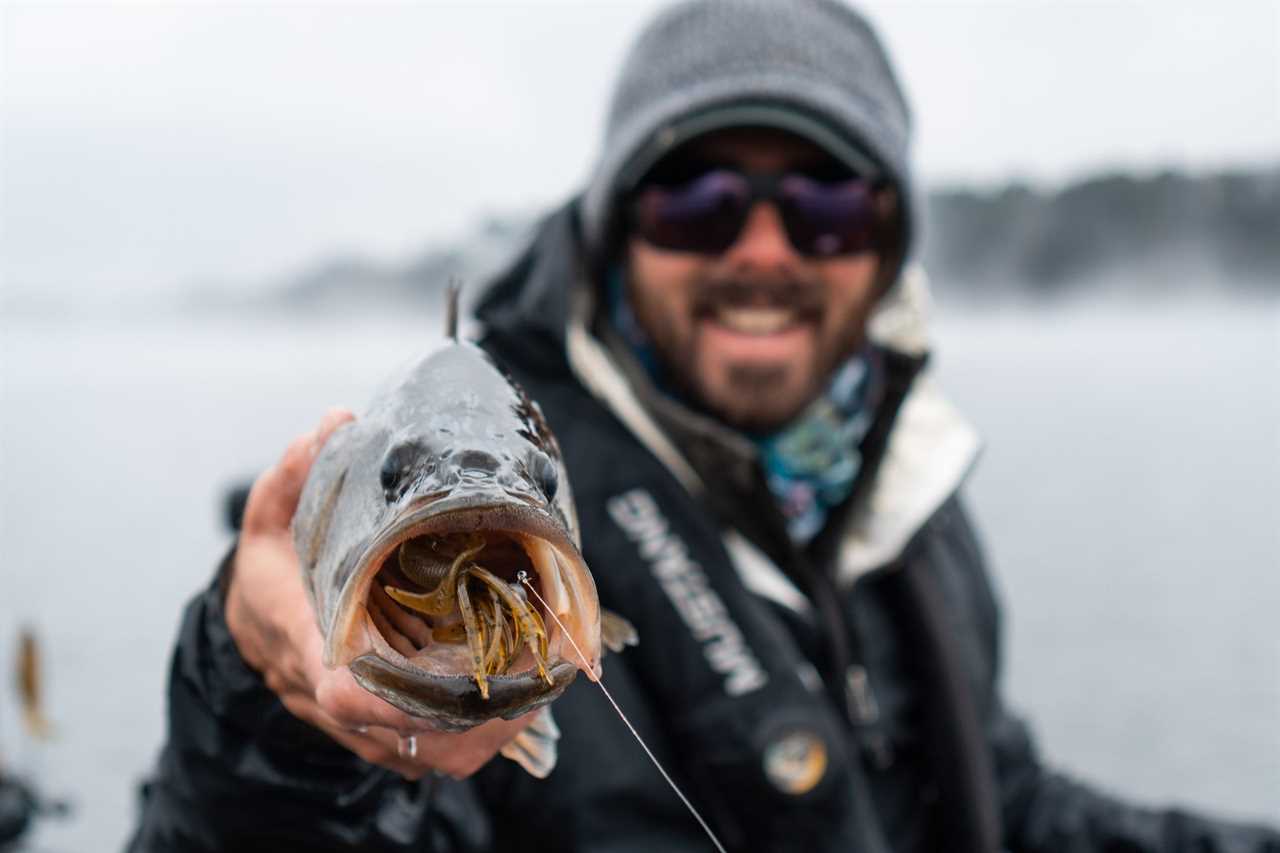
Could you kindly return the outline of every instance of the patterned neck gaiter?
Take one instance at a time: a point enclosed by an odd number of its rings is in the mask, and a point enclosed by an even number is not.
[[[805,546],[822,529],[831,510],[849,497],[862,463],[861,445],[872,423],[882,390],[881,367],[876,352],[868,345],[852,356],[836,370],[826,390],[782,430],[767,436],[749,436],[757,448],[767,482],[785,519],[792,541]],[[672,396],[671,390],[663,383],[657,355],[626,300],[624,272],[618,268],[609,277],[607,292],[611,321],[658,389]]]
[[[792,539],[796,544],[807,544],[823,527],[830,511],[849,497],[862,462],[860,447],[872,423],[875,409],[874,399],[878,392],[874,352],[868,347],[846,361],[835,373],[825,393],[817,398],[793,421],[777,433],[756,440],[769,487],[777,499]]]

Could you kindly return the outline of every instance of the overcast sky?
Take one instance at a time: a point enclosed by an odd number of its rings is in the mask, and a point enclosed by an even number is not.
[[[334,252],[350,250],[391,262],[464,231],[487,211],[530,211],[566,197],[583,181],[597,145],[609,87],[629,40],[661,2],[472,3],[405,5],[253,4],[3,5],[0,12],[0,286],[109,294],[202,282],[248,282],[280,276]],[[1280,161],[1280,2],[944,3],[877,2],[863,5],[889,44],[918,116],[915,165],[927,181],[995,182],[1018,176],[1049,185],[1100,169],[1214,168]]]

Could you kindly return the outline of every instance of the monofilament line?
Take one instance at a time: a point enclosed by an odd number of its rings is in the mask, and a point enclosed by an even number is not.
[[[592,678],[641,747],[667,783],[696,820],[720,853],[728,853],[707,823],[663,767],[641,737],[607,689],[598,678]],[[526,572],[520,571],[517,578],[529,589],[560,628],[564,636],[582,660],[584,669],[588,672],[592,672],[591,664],[576,643],[568,630],[530,582]]]

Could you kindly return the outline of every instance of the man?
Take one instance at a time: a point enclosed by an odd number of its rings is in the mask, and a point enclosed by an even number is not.
[[[928,381],[919,276],[903,268],[912,239],[908,109],[881,47],[860,17],[837,3],[740,0],[684,4],[659,17],[633,47],[614,96],[603,153],[584,196],[544,220],[530,248],[493,287],[480,311],[487,349],[539,400],[563,447],[601,600],[637,625],[641,645],[607,661],[605,684],[729,849],[775,851],[1280,850],[1274,833],[1123,806],[1047,771],[997,693],[998,616],[977,544],[955,494],[976,453],[976,437]],[[303,592],[287,526],[312,457],[347,414],[332,413],[253,486],[237,548],[212,587],[187,610],[171,677],[171,732],[133,850],[273,849],[650,851],[711,849],[709,842],[591,685],[582,678],[553,706],[562,734],[558,768],[542,782],[493,754],[524,722],[494,722],[460,735],[434,733],[320,665],[320,639]]]

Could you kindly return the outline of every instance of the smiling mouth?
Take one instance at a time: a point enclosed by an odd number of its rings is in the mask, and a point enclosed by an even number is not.
[[[722,306],[709,314],[708,319],[727,330],[740,334],[752,336],[764,336],[777,334],[797,326],[804,320],[800,312],[794,308],[770,306]]]

